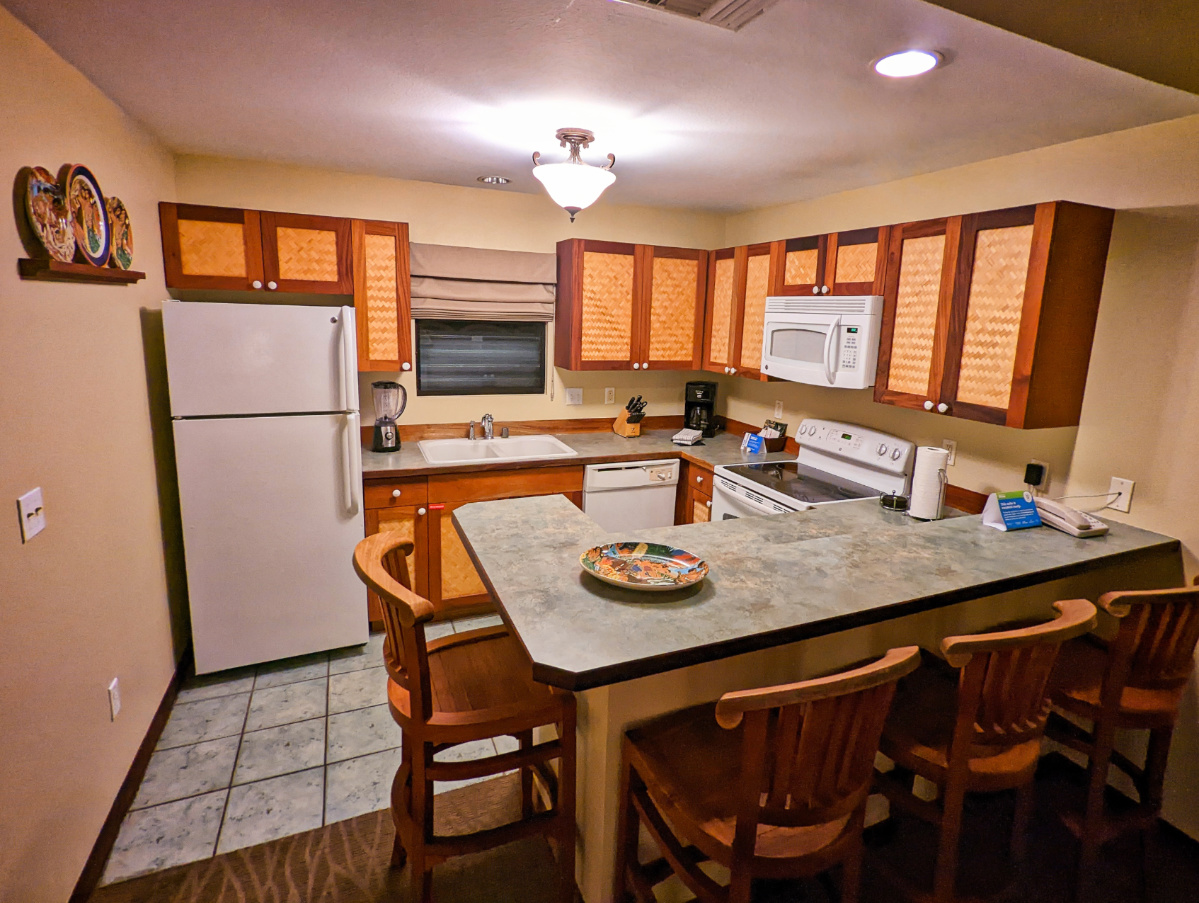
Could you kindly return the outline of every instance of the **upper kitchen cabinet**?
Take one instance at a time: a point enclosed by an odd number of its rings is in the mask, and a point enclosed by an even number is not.
[[[875,400],[974,420],[1026,429],[1078,425],[1113,219],[1112,210],[1059,201],[894,227],[890,241],[883,326]]]
[[[865,295],[882,293],[887,251],[887,227],[871,227],[851,231],[791,239],[774,243],[775,259],[772,278],[772,295],[807,295],[812,294]]]
[[[715,251],[710,253],[707,315],[704,346],[703,369],[760,380],[760,372],[766,300],[774,280],[772,265],[774,256],[770,242]]]
[[[408,224],[354,220],[351,229],[353,257],[353,283],[358,335],[358,351],[359,369],[365,371],[411,371],[412,365]]]
[[[166,283],[171,288],[211,290],[258,290],[326,294],[349,294],[353,292],[349,219],[168,203],[159,204]]]
[[[555,333],[555,366],[570,370],[699,369],[707,253],[703,251],[574,239],[558,243],[558,291]]]

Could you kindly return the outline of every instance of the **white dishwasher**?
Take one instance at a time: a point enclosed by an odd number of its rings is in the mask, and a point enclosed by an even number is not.
[[[583,510],[604,529],[612,532],[674,525],[676,490],[679,474],[679,460],[653,460],[586,466],[583,488]]]

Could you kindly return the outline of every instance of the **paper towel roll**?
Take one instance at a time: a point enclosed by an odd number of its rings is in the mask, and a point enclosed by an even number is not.
[[[915,518],[926,520],[941,519],[947,475],[946,471],[948,464],[949,450],[938,447],[917,447],[912,479],[911,498],[908,515]]]

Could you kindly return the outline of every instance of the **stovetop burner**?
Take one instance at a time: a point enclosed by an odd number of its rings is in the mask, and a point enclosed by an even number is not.
[[[764,487],[802,502],[812,504],[877,497],[881,494],[879,490],[834,476],[826,472],[802,465],[795,461],[774,462],[734,465],[723,468],[728,472],[747,479]]]

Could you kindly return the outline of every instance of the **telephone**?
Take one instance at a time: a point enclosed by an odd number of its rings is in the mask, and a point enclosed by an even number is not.
[[[1108,525],[1099,519],[1061,503],[1047,498],[1036,497],[1034,501],[1044,524],[1073,536],[1085,538],[1105,535],[1109,529]]]

